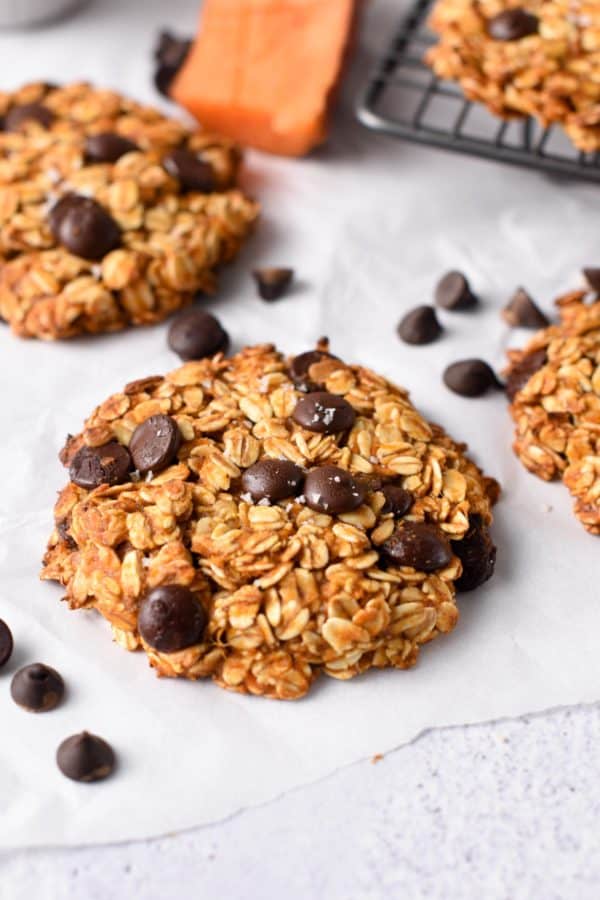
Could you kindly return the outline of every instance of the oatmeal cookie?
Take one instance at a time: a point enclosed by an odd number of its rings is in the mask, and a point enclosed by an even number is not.
[[[468,99],[484,102],[493,113],[504,118],[534,116],[545,126],[560,122],[578,148],[589,153],[600,148],[600,5],[590,0],[449,0],[438,0],[430,18],[430,25],[440,38],[439,43],[427,52],[426,60],[440,78],[459,81]]]
[[[323,344],[288,361],[270,345],[253,346],[226,360],[223,355],[187,363],[169,374],[135,381],[97,407],[78,436],[69,437],[60,457],[70,472],[70,482],[60,493],[41,578],[62,583],[70,608],[95,608],[111,623],[115,640],[128,650],[143,648],[160,676],[212,677],[221,687],[288,700],[304,695],[319,672],[346,680],[372,667],[407,668],[415,663],[421,645],[453,629],[458,619],[455,591],[475,588],[492,575],[496,551],[487,532],[498,485],[484,475],[440,426],[428,424],[410,403],[407,393],[364,367],[344,364]]]
[[[575,499],[574,512],[588,531],[600,535],[600,300],[594,299],[588,304],[586,291],[575,291],[560,299],[561,322],[539,332],[522,351],[511,351],[507,379],[507,392],[511,400],[510,411],[516,426],[514,449],[526,468],[544,480],[561,478]]]

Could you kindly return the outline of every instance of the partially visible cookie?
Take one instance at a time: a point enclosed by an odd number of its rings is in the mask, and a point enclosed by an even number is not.
[[[60,493],[41,578],[61,582],[72,609],[94,607],[112,624],[115,640],[128,650],[143,648],[159,674],[192,678],[210,676],[227,689],[285,699],[302,697],[320,671],[345,680],[371,667],[407,668],[415,663],[421,645],[454,628],[458,617],[455,589],[474,589],[492,575],[496,552],[488,533],[497,486],[464,455],[465,448],[419,416],[405,392],[369,370],[341,362],[321,343],[318,351],[288,361],[270,345],[247,348],[229,360],[221,355],[188,363],[165,376],[144,378],[109,398],[92,413],[80,435],[69,438],[60,458],[69,467],[70,482]]]
[[[574,511],[586,529],[595,534],[600,534],[600,300],[586,303],[586,291],[568,294],[558,302],[561,319],[560,324],[551,326],[541,331],[522,350],[509,352],[510,363],[507,373],[507,390],[512,401],[510,410],[516,426],[514,449],[527,469],[545,480],[562,479],[575,499]]]
[[[585,151],[600,149],[600,5],[589,0],[437,0],[429,24],[440,37],[439,43],[428,51],[426,60],[440,78],[458,81],[469,99],[484,102],[493,113],[501,117],[534,116],[545,126],[554,123],[562,124],[576,146]]]

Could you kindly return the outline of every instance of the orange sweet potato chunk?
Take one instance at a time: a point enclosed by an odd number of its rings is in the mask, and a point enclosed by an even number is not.
[[[324,140],[327,130],[327,117],[333,91],[338,83],[350,37],[358,0],[205,0],[202,10],[199,33],[190,52],[170,89],[171,96],[209,129],[218,131],[242,143],[281,155],[301,156]]]

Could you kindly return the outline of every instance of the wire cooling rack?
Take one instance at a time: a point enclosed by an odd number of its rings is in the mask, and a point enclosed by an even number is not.
[[[379,60],[357,104],[357,114],[360,121],[369,128],[417,143],[535,169],[549,174],[600,182],[600,153],[585,154],[574,147],[560,127],[543,128],[532,118],[507,121],[496,118],[482,105],[466,100],[458,85],[438,79],[423,61],[424,52],[435,42],[435,36],[427,29],[426,20],[435,0],[419,0],[401,26],[386,55]]]

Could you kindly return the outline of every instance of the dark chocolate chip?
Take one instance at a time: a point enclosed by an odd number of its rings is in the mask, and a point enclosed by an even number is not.
[[[273,502],[297,496],[300,492],[305,472],[290,460],[267,458],[256,463],[244,471],[241,481],[243,491],[249,493],[255,502],[265,499]]]
[[[512,327],[521,327],[535,329],[544,328],[550,324],[549,320],[545,314],[541,311],[525,288],[519,287],[515,292],[510,300],[502,312],[503,319]]]
[[[187,57],[192,44],[191,40],[178,38],[164,30],[159,36],[159,40],[154,54],[157,64],[154,76],[154,81],[157,88],[164,96],[169,97],[169,89],[172,82]]]
[[[476,514],[470,517],[469,528],[462,540],[452,542],[453,553],[460,558],[463,568],[462,574],[455,584],[458,591],[464,592],[472,590],[479,586],[493,576],[496,559],[496,548],[491,539],[489,532],[480,515]]]
[[[68,545],[70,549],[77,549],[77,543],[69,532],[70,523],[65,519],[56,522],[56,529],[61,539]]]
[[[139,633],[147,644],[158,651],[167,653],[176,652],[201,642],[207,623],[207,616],[203,607],[188,588],[180,585],[164,585],[152,589],[143,599],[140,608],[138,620]]]
[[[150,417],[136,427],[131,438],[129,449],[135,468],[142,474],[150,472],[156,473],[167,467],[175,460],[177,452],[181,444],[181,433],[175,420],[168,415],[158,414]]]
[[[402,567],[407,566],[426,573],[435,571],[445,567],[449,564],[452,558],[452,552],[449,542],[441,531],[435,526],[419,522],[404,521],[382,545],[381,549],[385,559],[393,565]]]
[[[458,394],[468,397],[479,397],[492,388],[500,387],[500,384],[494,372],[486,362],[478,359],[469,359],[456,362],[448,366],[445,371],[443,377],[444,382],[449,389]]]
[[[500,13],[487,21],[487,31],[490,37],[498,41],[513,41],[529,36],[538,32],[539,22],[536,16],[521,8],[513,8]]]
[[[297,389],[307,392],[318,390],[324,386],[316,382],[310,378],[310,368],[314,365],[326,359],[338,359],[328,352],[317,349],[300,354],[292,359],[289,369],[289,374]]]
[[[547,354],[546,349],[542,348],[528,354],[517,363],[512,365],[507,376],[505,386],[505,390],[508,398],[512,401],[517,393],[526,385],[530,378],[546,364],[547,358]]]
[[[7,663],[11,656],[13,651],[13,639],[12,634],[8,626],[4,621],[0,619],[0,669]]]
[[[116,441],[112,441],[100,447],[92,447],[84,446],[75,454],[69,468],[69,475],[72,482],[85,489],[92,490],[102,484],[115,485],[124,483],[129,480],[129,473],[133,468],[131,458],[128,450]]]
[[[292,281],[294,273],[293,269],[280,267],[282,268],[263,268],[254,270],[253,274],[257,287],[259,295],[263,300],[270,301],[280,299],[286,292]]]
[[[206,357],[210,357],[220,352],[226,352],[229,345],[229,336],[215,316],[197,307],[193,307],[178,314],[171,323],[168,333],[168,345],[183,360],[198,360]]]
[[[397,330],[400,337],[406,343],[419,345],[431,343],[442,333],[442,328],[437,318],[435,310],[432,306],[423,305],[415,308],[407,313],[400,322]]]
[[[217,188],[217,183],[212,165],[204,160],[197,154],[184,149],[174,149],[163,158],[163,166],[170,175],[179,181],[182,191],[195,191],[208,194]]]
[[[115,754],[110,745],[100,737],[84,731],[80,734],[73,735],[62,742],[58,748],[56,755],[56,762],[62,774],[71,779],[80,782],[94,782],[104,779],[113,772],[115,765]]]
[[[11,683],[11,694],[13,699],[18,705],[31,712],[45,712],[54,709],[61,701],[64,695],[64,681],[58,672],[52,668],[40,663],[35,663],[20,669],[14,676]]]
[[[435,289],[435,301],[438,306],[450,311],[470,309],[478,303],[478,299],[472,292],[467,278],[461,273],[457,271],[450,271],[440,279]]]
[[[121,233],[118,225],[102,206],[93,199],[69,193],[54,205],[49,215],[49,223],[54,237],[69,251],[75,255],[90,260],[99,260],[121,243]]]
[[[344,431],[352,427],[356,416],[354,409],[343,397],[323,391],[318,391],[307,394],[299,399],[293,412],[292,417],[294,421],[309,431],[325,434],[332,434]]]
[[[385,497],[385,502],[382,508],[382,513],[392,513],[394,517],[401,517],[407,514],[413,504],[414,498],[411,492],[397,485],[387,484],[382,487],[382,491]]]
[[[119,134],[112,132],[103,132],[87,136],[85,144],[85,152],[87,160],[94,163],[114,163],[123,156],[128,153],[138,151],[139,147],[134,142]]]
[[[583,269],[583,273],[586,280],[590,288],[595,292],[600,293],[600,268],[592,268],[588,267]]]
[[[12,107],[4,118],[4,131],[14,132],[20,130],[21,126],[28,122],[34,121],[46,129],[50,127],[55,118],[54,113],[47,107],[40,103],[31,103]]]
[[[360,506],[364,499],[364,490],[361,484],[347,470],[331,465],[324,465],[310,471],[306,476],[304,488],[306,503],[311,509],[333,515],[337,515],[351,511]]]

